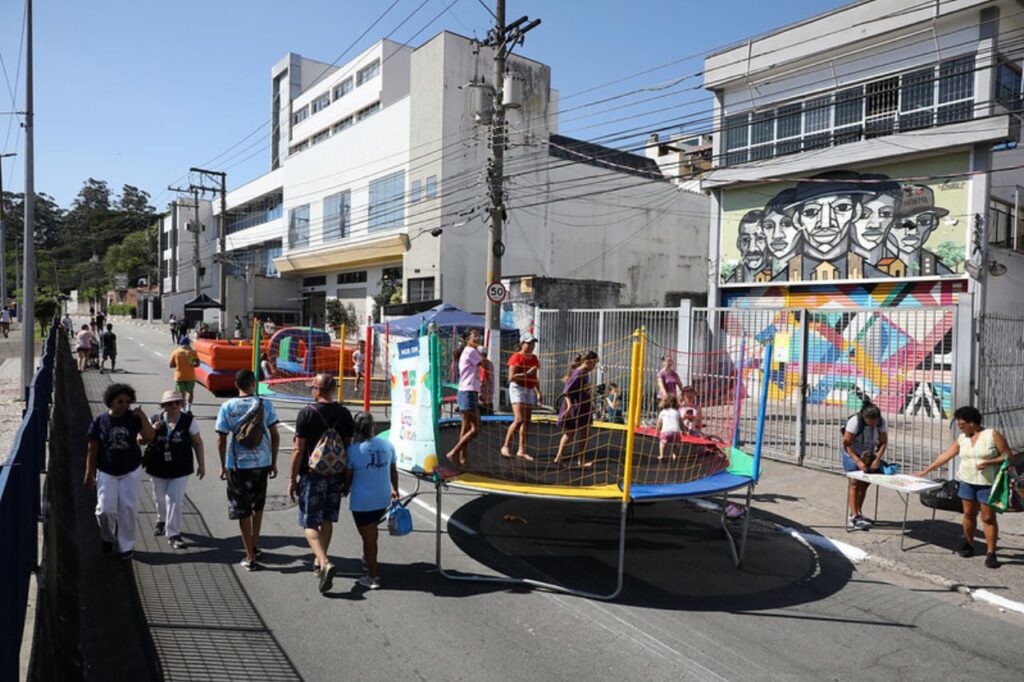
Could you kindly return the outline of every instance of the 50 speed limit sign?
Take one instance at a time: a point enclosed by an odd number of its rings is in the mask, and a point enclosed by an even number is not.
[[[492,282],[487,286],[486,293],[488,299],[494,304],[501,303],[506,298],[507,292],[506,287],[500,282]]]

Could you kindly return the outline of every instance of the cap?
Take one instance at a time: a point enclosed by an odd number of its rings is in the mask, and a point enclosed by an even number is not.
[[[322,389],[326,387],[330,388],[334,386],[335,379],[332,374],[324,373],[319,373],[306,383],[307,387],[316,387]]]
[[[190,340],[188,336],[184,335],[179,338],[179,345],[185,346],[189,346],[190,344]]]
[[[527,333],[521,337],[520,343],[537,343],[537,338],[533,334]]]
[[[165,390],[162,394],[160,401],[160,406],[170,403],[183,401],[183,396],[175,390]]]

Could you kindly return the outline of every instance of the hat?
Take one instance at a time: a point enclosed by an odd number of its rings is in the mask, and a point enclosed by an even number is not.
[[[178,392],[174,390],[165,390],[162,395],[159,403],[161,406],[170,403],[177,402],[181,402],[184,400],[182,395]]]
[[[534,335],[530,333],[526,333],[520,338],[520,343],[536,343],[537,339]]]
[[[326,387],[333,387],[335,380],[332,374],[324,373],[317,373],[311,380],[306,383],[307,387],[316,387],[322,389]]]
[[[902,185],[898,213],[898,217],[902,218],[916,215],[927,212],[933,213],[938,217],[948,216],[949,210],[935,206],[934,192],[930,187],[923,185],[906,184]]]
[[[850,171],[836,171],[818,175],[808,181],[802,181],[797,184],[792,195],[784,197],[792,202],[785,209],[789,209],[808,201],[832,195],[855,195],[874,194],[875,190],[867,183],[859,182],[863,179],[860,174]]]
[[[190,344],[190,340],[188,336],[186,335],[182,335],[179,339],[179,345],[185,346],[189,346]]]

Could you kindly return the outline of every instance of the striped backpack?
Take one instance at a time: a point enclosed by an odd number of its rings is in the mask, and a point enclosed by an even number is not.
[[[321,412],[313,406],[308,408],[316,413],[327,427],[310,454],[309,461],[309,470],[321,475],[330,476],[342,473],[346,466],[347,460],[347,455],[344,441],[333,426],[328,425]]]

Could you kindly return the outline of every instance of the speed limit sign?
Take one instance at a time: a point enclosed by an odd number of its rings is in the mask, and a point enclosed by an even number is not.
[[[506,287],[500,282],[492,282],[487,286],[486,295],[491,302],[496,304],[502,302],[505,298],[507,294]]]

